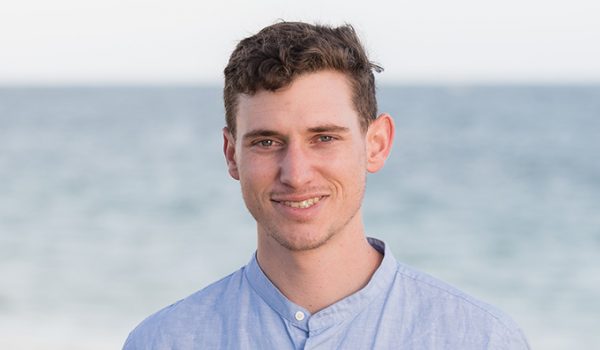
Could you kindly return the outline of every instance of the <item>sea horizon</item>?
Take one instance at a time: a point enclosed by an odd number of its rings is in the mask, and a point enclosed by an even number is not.
[[[243,266],[255,252],[255,224],[245,208],[237,182],[228,176],[222,153],[223,108],[220,85],[194,85],[0,86],[0,271],[3,277],[0,299],[0,347],[15,349],[88,349],[119,348],[135,325],[148,315],[200,289]],[[379,109],[394,116],[398,133],[392,154],[382,172],[369,176],[363,212],[367,235],[385,240],[398,260],[441,279],[507,312],[522,326],[533,348],[548,349],[592,348],[600,343],[596,330],[600,304],[600,216],[600,163],[595,160],[600,153],[600,82],[590,84],[492,85],[448,84],[378,85]]]

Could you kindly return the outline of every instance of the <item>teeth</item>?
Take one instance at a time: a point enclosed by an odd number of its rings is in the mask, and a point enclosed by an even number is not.
[[[280,202],[283,204],[290,207],[297,208],[308,208],[319,202],[321,198],[319,197],[315,197],[302,201],[297,201],[299,202],[293,201],[286,201]]]

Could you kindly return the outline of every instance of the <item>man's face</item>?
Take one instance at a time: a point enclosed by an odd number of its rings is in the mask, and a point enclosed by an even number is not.
[[[300,76],[289,86],[275,92],[261,91],[252,96],[243,95],[239,97],[237,117],[237,133],[235,138],[225,129],[225,151],[231,175],[240,181],[245,204],[257,222],[259,240],[269,240],[293,251],[313,249],[322,245],[335,236],[363,229],[360,208],[365,188],[366,174],[368,168],[366,135],[361,129],[358,115],[352,104],[350,85],[343,74],[329,70]]]

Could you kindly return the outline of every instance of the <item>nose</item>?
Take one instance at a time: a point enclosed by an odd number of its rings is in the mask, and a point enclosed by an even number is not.
[[[289,187],[297,189],[310,184],[313,177],[313,172],[310,155],[309,155],[308,150],[304,149],[301,145],[293,144],[288,144],[288,146],[280,159],[279,172],[279,177],[281,182]]]

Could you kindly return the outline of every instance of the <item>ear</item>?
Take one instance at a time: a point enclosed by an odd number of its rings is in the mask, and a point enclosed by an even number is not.
[[[224,140],[223,149],[228,168],[228,171],[231,177],[239,181],[239,174],[237,164],[235,157],[235,139],[228,128],[224,126],[223,131],[223,142]]]
[[[366,136],[367,158],[367,171],[373,173],[379,171],[383,166],[391,151],[395,130],[393,118],[388,114],[382,114],[369,125]]]

